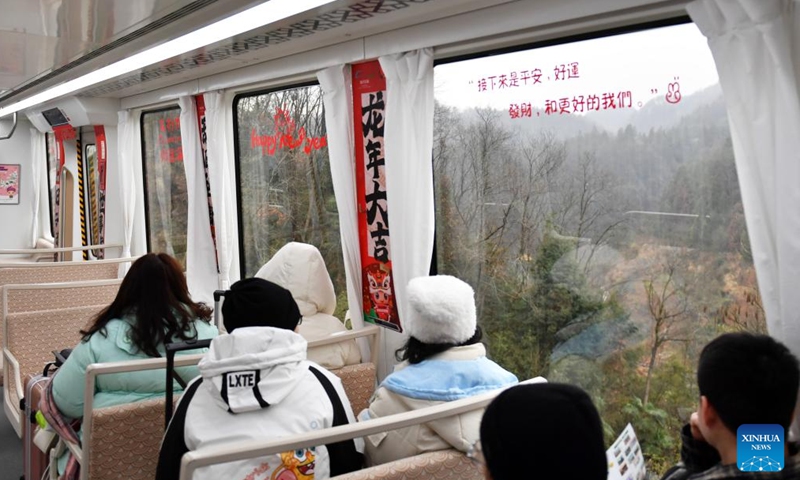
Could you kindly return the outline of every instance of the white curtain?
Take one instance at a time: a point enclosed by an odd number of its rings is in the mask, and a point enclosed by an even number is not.
[[[770,334],[785,343],[800,357],[800,296],[796,293],[800,287],[800,145],[800,101],[797,72],[800,63],[796,57],[800,44],[800,24],[797,20],[797,2],[788,0],[700,0],[686,6],[689,14],[706,37],[714,57],[726,103],[743,203],[758,281]]]
[[[385,141],[387,205],[390,219],[392,272],[399,317],[402,322],[408,309],[405,287],[412,278],[429,275],[434,241],[435,215],[433,193],[433,173],[432,168],[434,96],[433,84],[433,53],[431,48],[381,57],[380,63],[386,77],[386,102]],[[386,366],[393,364],[395,350],[404,343],[406,336],[385,331],[382,351]]]
[[[219,270],[218,288],[226,289],[239,278],[238,263],[235,258],[238,253],[238,240],[237,209],[234,184],[235,174],[233,157],[230,151],[232,130],[232,105],[222,92],[210,92],[204,94],[206,113],[209,172],[212,202],[214,209],[214,220],[216,235]]]
[[[35,248],[39,238],[46,238],[50,237],[50,227],[48,191],[46,150],[45,135],[35,128],[30,128],[31,154],[31,172],[32,180],[31,184],[34,197],[32,208],[32,212],[31,248]]]
[[[183,158],[187,184],[188,209],[187,232],[186,272],[188,286],[193,299],[213,306],[213,291],[217,289],[218,281],[216,263],[216,254],[210,228],[208,202],[203,163],[201,143],[195,99],[191,95],[179,98],[179,104],[181,109],[180,123]]]
[[[119,166],[119,182],[121,201],[121,213],[123,225],[122,251],[121,258],[130,257],[136,213],[137,187],[136,179],[137,177],[133,163],[142,160],[135,155],[141,150],[136,145],[138,141],[136,124],[137,120],[131,111],[126,110],[118,112],[118,142],[117,159]],[[121,274],[127,272],[128,265],[124,264],[121,268]]]
[[[149,137],[144,138],[145,143],[156,145],[155,158],[149,167],[148,176],[154,180],[148,184],[148,209],[150,224],[150,232],[160,232],[159,235],[164,243],[163,248],[151,246],[154,250],[161,251],[175,258],[175,252],[172,240],[173,236],[172,208],[172,186],[174,182],[172,178],[172,163],[161,160],[161,153],[169,153],[169,144],[159,141],[160,132],[156,129],[152,129]],[[144,136],[146,132],[142,131],[140,135]]]
[[[358,231],[356,196],[353,118],[352,105],[351,71],[349,65],[340,65],[325,69],[317,74],[323,94],[330,166],[340,225],[340,232],[346,277],[348,304],[353,327],[356,331],[364,326],[362,302],[361,262]],[[359,342],[362,358],[369,359],[370,352],[366,342]]]

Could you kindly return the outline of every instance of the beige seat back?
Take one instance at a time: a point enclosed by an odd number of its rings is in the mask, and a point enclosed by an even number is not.
[[[50,284],[8,285],[4,286],[5,310],[7,314],[66,308],[80,307],[90,305],[109,305],[116,296],[121,280],[108,280],[107,281],[75,282]]]
[[[160,445],[163,434],[164,398],[93,410],[93,395],[98,375],[164,368],[166,360],[162,358],[151,359],[91,365],[87,367],[85,391],[83,446],[75,448],[81,465],[89,467],[81,469],[81,480],[115,478],[138,479],[152,479],[155,475]],[[353,408],[366,408],[375,386],[376,370],[373,364],[365,363],[345,367],[332,372],[340,378]],[[175,367],[198,364],[203,355],[176,356]],[[373,334],[372,330],[367,330],[366,334]],[[177,396],[173,405],[177,406]]]
[[[118,278],[119,263],[125,263],[132,259],[112,259],[99,261],[59,262],[43,264],[24,264],[14,263],[6,264],[0,263],[0,286],[8,284],[53,283],[58,282],[109,279]]]
[[[340,378],[351,405],[353,411],[355,415],[368,407],[376,386],[376,367],[372,362],[346,366],[332,371],[330,371]]]
[[[78,343],[81,337],[79,330],[85,327],[92,317],[102,309],[104,305],[80,307],[9,314],[7,318],[7,327],[8,335],[4,347],[9,358],[14,360],[3,363],[4,375],[7,380],[3,388],[6,409],[12,409],[14,418],[19,416],[19,401],[24,395],[22,380],[29,374],[40,374],[47,362],[53,361],[53,350],[59,351],[65,348],[71,348]]]
[[[121,279],[84,282],[20,285],[14,284],[5,286],[2,293],[3,305],[2,314],[3,322],[3,373],[4,411],[19,435],[21,435],[21,417],[18,399],[24,396],[22,381],[25,375],[41,372],[45,364],[53,358],[52,351],[73,347],[80,339],[79,330],[105,306],[111,303],[115,298]]]
[[[366,362],[358,364],[345,366],[339,369],[330,370],[341,379],[353,411],[357,415],[362,410],[368,407],[371,398],[375,390],[377,377],[377,371],[375,363]],[[369,347],[373,359],[380,358],[378,337],[381,329],[374,325],[366,325],[359,329],[336,333],[308,342],[308,349],[355,340],[361,341],[369,339]]]
[[[89,450],[89,478],[99,480],[124,478],[135,480],[149,480],[154,478],[161,441],[163,436],[164,398],[93,410],[90,436],[83,437],[90,440],[92,444]],[[332,372],[341,378],[346,392],[352,404],[354,400],[365,408],[374,389],[375,377],[375,367],[372,363],[349,366]],[[173,404],[177,406],[178,397]]]
[[[94,410],[90,437],[92,444],[88,461],[88,477],[94,480],[124,479],[133,480],[152,480],[155,476],[160,446],[164,433],[165,398],[159,398],[150,400]]]
[[[3,300],[2,291],[5,285],[16,284],[16,285],[81,281],[117,279],[120,263],[127,263],[133,259],[128,258],[86,262],[62,262],[43,264],[16,264],[0,263],[0,342],[1,344],[4,330],[3,325]],[[33,299],[29,301],[30,307],[26,310],[15,308],[10,309],[11,312],[17,311],[43,310],[47,308],[37,308],[38,294]],[[84,302],[74,306],[81,306],[89,304]]]
[[[162,369],[166,366],[166,358],[152,358],[140,360],[87,365],[84,389],[84,405],[82,446],[70,445],[71,449],[81,465],[80,480],[97,479],[154,479],[160,445],[164,432],[165,401],[163,397],[110,407],[94,409],[94,395],[97,376],[107,374]],[[175,359],[175,367],[195,366],[203,356],[199,355],[178,355]],[[176,407],[179,397],[176,393],[174,400]],[[51,458],[51,468],[55,468],[53,462]]]
[[[426,480],[430,479],[443,480],[483,480],[484,476],[480,468],[476,467],[463,453],[455,450],[443,450],[445,451],[430,452],[334,477],[337,480]]]

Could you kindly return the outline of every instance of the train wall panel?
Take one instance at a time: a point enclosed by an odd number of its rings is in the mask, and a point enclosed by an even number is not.
[[[0,141],[0,164],[11,164],[20,165],[19,186],[19,204],[0,204],[0,225],[2,229],[0,236],[0,249],[9,249],[32,248],[31,241],[33,225],[34,193],[34,183],[32,173],[30,142],[30,132],[31,124],[21,116],[14,135],[9,139]],[[0,121],[0,134],[8,131],[11,125],[11,121]]]
[[[139,108],[152,105],[184,95],[191,95],[220,89],[267,88],[316,79],[316,72],[329,66],[372,59],[383,55],[434,46],[437,58],[503,47],[509,44],[520,44],[542,40],[544,36],[555,38],[678,16],[685,15],[684,0],[599,0],[588,5],[578,0],[549,0],[537,2],[515,2],[505,3],[408,26],[398,21],[398,27],[380,33],[366,33],[352,40],[294,53],[222,73],[202,75],[203,69],[198,69],[199,78],[192,78],[171,86],[127,96],[121,99],[121,108]],[[576,18],[576,12],[581,12],[580,18]]]
[[[108,244],[123,244],[123,228],[121,212],[121,199],[118,156],[117,149],[117,129],[116,125],[104,125],[108,152],[108,158],[106,180],[107,184],[106,191],[105,241]],[[110,251],[112,255],[117,255],[116,251]]]

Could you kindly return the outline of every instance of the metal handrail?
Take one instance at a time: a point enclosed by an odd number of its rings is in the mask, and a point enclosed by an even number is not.
[[[11,128],[9,132],[5,135],[4,136],[0,136],[0,140],[5,140],[10,139],[13,135],[17,127],[18,121],[18,116],[17,112],[13,112],[13,123]]]
[[[139,257],[126,257],[122,258],[116,258],[86,261],[81,260],[77,261],[71,261],[49,262],[44,263],[26,262],[21,263],[5,262],[0,261],[0,268],[38,268],[42,269],[47,268],[64,268],[73,266],[89,266],[101,264],[124,263],[128,263],[136,261]]]
[[[74,247],[37,248],[25,249],[0,249],[0,255],[7,254],[44,254],[83,251],[88,250],[116,248],[122,248],[122,244],[102,244],[98,245],[93,245]]]
[[[468,398],[447,402],[413,411],[341,426],[299,434],[291,435],[280,439],[255,441],[251,440],[233,442],[213,448],[204,449],[200,451],[190,451],[182,456],[180,480],[190,480],[197,469],[211,465],[255,458],[308,447],[314,445],[324,445],[348,440],[455,416],[484,408],[500,393],[510,386]],[[547,383],[545,377],[537,377],[522,383]]]

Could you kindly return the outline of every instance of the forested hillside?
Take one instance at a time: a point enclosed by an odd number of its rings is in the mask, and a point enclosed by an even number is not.
[[[660,473],[679,459],[679,428],[698,403],[694,368],[702,345],[721,332],[741,329],[765,331],[748,240],[724,104],[718,86],[684,97],[677,105],[656,99],[637,109],[607,111],[581,116],[533,111],[529,118],[511,118],[508,110],[458,109],[436,103],[433,159],[436,199],[438,272],[456,275],[475,286],[480,318],[490,356],[522,378],[544,375],[550,380],[575,383],[588,390],[601,410],[609,443],[630,421],[639,435],[651,472]],[[244,251],[247,274],[251,275],[280,247],[291,239],[315,244],[322,251],[338,292],[340,319],[347,308],[337,214],[326,147],[322,103],[318,86],[244,97],[237,102],[237,136]],[[292,140],[285,145],[269,145],[276,132]],[[293,146],[300,137],[316,139],[309,149]]]
[[[552,380],[579,384],[591,393],[602,413],[609,441],[630,421],[638,432],[652,471],[660,472],[678,460],[679,427],[698,402],[694,374],[699,348],[722,331],[741,329],[764,331],[764,319],[756,286],[724,104],[718,86],[687,96],[677,106],[657,99],[637,109],[582,116],[545,114],[540,110],[527,119],[510,119],[508,112],[489,109],[460,110],[437,103],[435,117],[434,164],[436,181],[438,272],[454,274],[476,286],[480,318],[491,357],[524,379],[541,374]]]

